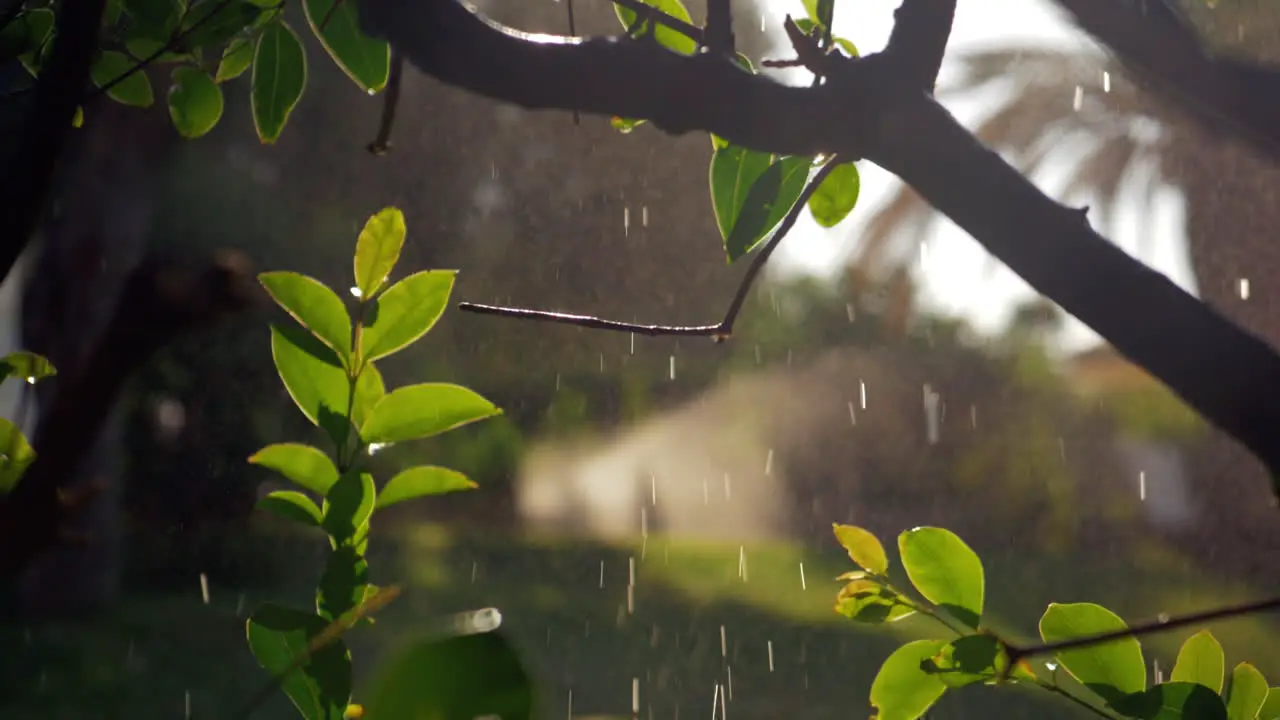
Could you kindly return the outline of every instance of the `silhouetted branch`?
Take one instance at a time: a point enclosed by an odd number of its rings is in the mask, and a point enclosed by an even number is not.
[[[7,277],[13,266],[28,244],[44,211],[56,168],[89,77],[89,69],[97,47],[97,37],[107,0],[77,0],[59,3],[52,51],[36,82],[15,149],[0,177],[6,193],[5,201],[0,207],[0,281]]]
[[[704,44],[704,33],[701,28],[662,12],[653,6],[639,0],[610,0],[614,4],[634,12],[639,20],[647,21],[670,28],[686,36],[700,44]]]
[[[956,0],[908,0],[895,11],[895,23],[885,53],[893,56],[903,66],[905,74],[921,89],[932,94],[948,42],[956,7]]]
[[[1023,647],[1005,643],[1012,667],[1018,660],[1036,656],[1051,655],[1066,651],[1099,645],[1130,637],[1137,637],[1250,614],[1280,609],[1280,597],[1277,597],[1195,613],[1141,623],[1124,629],[1056,642],[1039,644]]]
[[[1080,212],[1053,202],[1000,157],[984,147],[920,87],[921,68],[933,66],[946,34],[897,32],[885,52],[853,60],[827,54],[827,82],[812,88],[791,87],[741,70],[732,60],[711,54],[684,57],[651,44],[616,38],[579,39],[523,35],[483,18],[455,0],[366,0],[361,17],[367,32],[387,39],[421,70],[448,84],[530,109],[579,110],[600,115],[642,118],[671,134],[705,130],[750,149],[788,155],[841,154],[849,159],[868,158],[900,177],[1034,287],[1101,334],[1123,354],[1161,380],[1210,421],[1243,443],[1277,475],[1280,470],[1280,444],[1273,439],[1280,422],[1280,395],[1266,390],[1280,385],[1280,358],[1268,346],[1095,233]],[[925,28],[944,28],[952,3],[939,0],[906,0],[899,15]],[[919,43],[919,58],[910,43]]]
[[[707,0],[707,18],[704,33],[706,47],[712,52],[728,57],[734,56],[735,50],[735,40],[732,27],[732,13],[730,0]]]
[[[841,161],[834,156],[810,180],[786,215],[753,258],[720,322],[716,325],[690,326],[647,325],[602,319],[595,317],[529,309],[486,305],[464,302],[457,305],[460,310],[481,314],[558,323],[594,329],[632,333],[649,336],[697,336],[710,337],[717,342],[725,341],[732,335],[737,319],[755,281],[772,254],[792,227],[815,191]]]
[[[404,60],[403,55],[393,49],[390,55],[390,65],[388,81],[385,88],[383,100],[383,108],[377,135],[367,148],[370,153],[379,156],[385,155],[390,147],[390,138],[394,125],[401,93]]]
[[[1152,82],[1161,93],[1176,101],[1203,123],[1215,129],[1241,136],[1274,158],[1280,158],[1280,68],[1242,61],[1211,53],[1181,12],[1167,0],[1147,0],[1142,3],[1093,0],[1057,0],[1058,5],[1072,15],[1079,26],[1110,49],[1127,65]]]

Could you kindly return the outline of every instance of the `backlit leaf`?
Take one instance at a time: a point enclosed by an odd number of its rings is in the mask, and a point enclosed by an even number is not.
[[[463,490],[474,489],[477,485],[461,473],[447,468],[432,466],[419,466],[407,469],[397,474],[384,486],[377,499],[377,508],[381,509],[397,503],[421,497],[443,494]]]
[[[197,138],[207,133],[217,124],[223,113],[224,102],[221,90],[211,77],[203,71],[196,68],[183,66],[174,70],[172,75],[173,83],[169,90],[167,98],[171,119],[179,134],[186,138]]]
[[[29,383],[33,383],[56,374],[56,370],[48,359],[38,354],[27,351],[15,351],[0,358],[0,377],[7,378],[16,378]]]
[[[811,166],[807,159],[791,157],[779,158],[730,144],[716,151],[711,161],[710,178],[713,208],[729,262],[733,261],[750,251],[780,222],[801,194]]]
[[[1070,674],[1109,703],[1113,704],[1127,695],[1144,692],[1146,680],[1146,670],[1140,645],[1136,638],[1127,637],[1108,643],[1060,652],[1056,656]],[[1041,638],[1048,643],[1125,629],[1127,626],[1122,619],[1107,609],[1092,603],[1058,604],[1054,603],[1049,605],[1039,623]]]
[[[1184,682],[1199,683],[1219,694],[1222,690],[1225,668],[1224,654],[1220,644],[1209,631],[1203,630],[1189,637],[1180,648],[1174,668],[1170,676],[1170,682]]]
[[[307,67],[304,49],[296,33],[281,19],[267,25],[257,42],[253,63],[251,102],[255,128],[262,143],[275,143],[283,130],[291,113],[303,94],[307,80]]]
[[[1269,690],[1266,679],[1252,664],[1241,662],[1233,669],[1229,688],[1226,698],[1226,714],[1229,720],[1253,720],[1257,718],[1269,695]]]
[[[828,228],[833,227],[845,219],[856,205],[860,192],[860,176],[856,165],[850,162],[841,164],[830,172],[810,197],[808,206],[815,220],[820,226]]]
[[[399,259],[406,236],[406,225],[403,211],[394,207],[388,207],[371,216],[367,221],[358,236],[354,258],[354,279],[362,298],[371,298],[380,289]]]
[[[261,498],[256,504],[257,508],[281,518],[306,525],[318,527],[321,522],[321,511],[310,498],[301,493],[294,491],[275,491]]]
[[[111,98],[123,104],[138,107],[150,107],[154,101],[154,94],[149,79],[144,72],[138,71],[131,74],[105,92]],[[136,62],[125,54],[115,51],[103,51],[91,67],[90,73],[93,84],[101,89],[134,69]]]
[[[958,620],[972,628],[978,628],[983,609],[985,584],[983,565],[977,555],[955,534],[941,528],[924,527],[906,531],[899,536],[899,549],[902,562],[913,585],[926,599],[942,608]]]
[[[885,660],[872,683],[870,694],[871,703],[878,711],[875,717],[879,720],[915,720],[924,715],[945,692],[947,687],[936,675],[925,672],[922,665],[943,650],[947,643],[939,640],[919,640],[902,645]]]
[[[338,479],[338,469],[327,455],[315,447],[296,443],[280,443],[266,446],[250,457],[249,462],[275,471],[294,483],[324,498],[330,488]]]
[[[348,378],[333,350],[302,328],[291,325],[280,327],[273,325],[271,329],[273,357],[277,371],[290,395],[307,419],[324,429],[336,443],[341,443],[346,436],[347,420],[347,406],[350,401],[350,386]]]
[[[498,415],[502,411],[474,391],[458,385],[443,383],[426,383],[399,388],[386,395],[374,408],[361,429],[361,436],[366,443],[393,443],[433,436],[466,424]]]
[[[376,490],[372,474],[355,471],[348,471],[331,487],[324,503],[322,525],[327,532],[340,544],[344,543],[363,536],[375,507],[376,499]]]
[[[837,540],[846,550],[852,560],[865,570],[873,574],[884,575],[888,568],[888,560],[882,544],[872,533],[862,528],[849,525],[833,524],[833,531]]]
[[[366,362],[397,352],[423,336],[438,320],[446,309],[457,271],[443,270],[419,271],[403,279],[388,288],[365,308],[364,326],[359,354]]]
[[[343,360],[350,357],[352,329],[351,321],[345,306],[340,298],[324,284],[315,279],[298,273],[277,271],[260,273],[258,279],[273,299],[296,320],[337,353],[339,358]]]
[[[273,604],[266,604],[253,613],[246,623],[246,634],[251,651],[262,667],[275,677],[283,677],[280,686],[306,720],[333,720],[341,717],[350,699],[352,683],[350,654],[342,640],[334,640],[307,656],[307,646],[328,627],[328,621],[316,615]],[[291,670],[295,663],[301,659],[301,666]]]
[[[0,494],[8,493],[14,488],[36,457],[36,453],[18,426],[7,419],[0,418]]]
[[[1142,720],[1227,720],[1226,709],[1221,697],[1208,688],[1197,683],[1181,682],[1170,682],[1157,685],[1145,691],[1126,696],[1113,703],[1113,707],[1127,717]]]
[[[220,44],[227,41],[254,23],[263,12],[263,8],[245,0],[204,0],[193,5],[183,18],[182,27],[186,34],[182,42],[186,48],[198,48]]]
[[[381,90],[388,80],[390,65],[390,48],[386,41],[369,37],[362,32],[358,20],[358,5],[356,0],[304,0],[303,5],[309,25],[325,49],[343,71],[363,90],[371,94]]]
[[[691,55],[697,51],[697,42],[677,30],[661,25],[653,29],[648,22],[644,22],[633,37],[641,37],[652,32],[658,44],[680,54]],[[678,20],[691,24],[691,15],[680,0],[642,0],[646,4]],[[615,12],[624,30],[632,28],[636,21],[636,15],[633,10],[614,4]]]
[[[215,74],[215,82],[222,83],[240,76],[251,66],[254,58],[256,44],[247,38],[236,38],[229,43],[223,53]]]

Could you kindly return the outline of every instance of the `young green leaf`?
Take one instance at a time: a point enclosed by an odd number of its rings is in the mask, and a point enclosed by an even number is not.
[[[386,395],[373,409],[361,429],[361,436],[366,443],[394,443],[430,437],[470,423],[498,415],[502,411],[474,391],[461,386],[445,383],[426,383],[399,388]]]
[[[7,58],[18,57],[32,74],[37,67],[37,56],[49,39],[55,22],[54,12],[47,8],[33,8],[22,12],[0,29],[0,57]]]
[[[1280,687],[1270,687],[1267,696],[1257,716],[1259,720],[1280,720]]]
[[[691,38],[677,30],[659,24],[655,29],[651,27],[652,23],[646,21],[641,25],[642,29],[636,32],[634,37],[645,36],[652,32],[658,44],[680,54],[693,55],[697,50],[697,43]],[[691,24],[691,15],[680,0],[642,0],[646,4],[678,20]],[[614,4],[615,12],[624,30],[632,28],[637,19],[635,12],[620,5]]]
[[[329,622],[316,615],[273,604],[265,604],[246,621],[246,634],[251,651],[261,666],[274,677],[281,678],[280,686],[305,720],[332,720],[342,717],[350,699],[352,683],[350,654],[342,640],[332,640],[308,656],[308,645],[328,628]],[[290,671],[300,660],[301,664],[296,670]]]
[[[215,126],[222,116],[224,104],[221,90],[211,77],[203,71],[193,67],[178,67],[172,74],[173,84],[169,89],[167,98],[171,119],[179,134],[186,138],[197,138],[207,133]]]
[[[948,687],[934,674],[926,673],[922,667],[923,663],[941,652],[948,643],[938,640],[918,640],[901,646],[886,659],[879,670],[871,686],[870,701],[878,711],[875,717],[879,720],[915,720],[923,716],[945,692]]]
[[[871,580],[863,578],[847,583],[837,596],[835,612],[856,621],[871,624],[895,621],[914,614],[915,610],[899,595],[891,589]]]
[[[781,158],[731,145],[715,152],[711,161],[710,176],[713,209],[723,238],[727,257],[731,263],[751,250],[779,223],[801,194],[810,169],[808,159],[793,157]]]
[[[107,96],[123,104],[138,107],[150,107],[154,102],[153,89],[145,72],[133,72],[132,74],[106,91]],[[93,84],[100,88],[105,86],[131,71],[136,62],[124,54],[116,51],[103,51],[91,67],[90,73]]]
[[[260,273],[258,279],[273,299],[296,320],[337,353],[345,365],[351,354],[352,327],[350,318],[342,301],[334,292],[321,282],[305,275],[291,272],[276,271]]]
[[[381,509],[401,502],[426,496],[437,495],[464,490],[474,489],[478,486],[461,473],[447,468],[432,466],[419,466],[407,469],[397,474],[384,486],[377,499],[377,508]]]
[[[271,329],[273,358],[279,375],[292,399],[309,421],[323,428],[335,442],[342,442],[347,432],[347,406],[350,401],[350,384],[347,376],[334,352],[305,330],[296,326],[277,327],[273,325]]]
[[[267,25],[257,42],[253,64],[251,100],[255,128],[261,141],[266,144],[274,143],[282,132],[292,111],[302,96],[307,80],[306,56],[298,36],[286,22],[278,20]]]
[[[17,378],[29,383],[33,383],[56,374],[56,370],[48,359],[38,354],[27,351],[15,351],[0,358],[0,378]]]
[[[377,493],[373,478],[370,474],[356,471],[350,471],[338,479],[330,489],[324,504],[322,526],[334,539],[339,546],[363,535],[375,507]]]
[[[359,234],[354,255],[354,279],[362,298],[369,299],[379,290],[397,263],[401,253],[407,232],[404,215],[399,208],[387,207],[370,217]]]
[[[329,490],[339,477],[338,469],[327,455],[315,447],[296,443],[281,443],[266,446],[248,458],[248,462],[276,471],[292,482],[322,497],[326,496]]]
[[[875,535],[865,529],[851,525],[833,524],[833,532],[837,540],[846,550],[853,561],[868,572],[879,575],[884,575],[888,568],[888,560],[882,545]]]
[[[434,326],[446,308],[457,271],[443,270],[432,270],[415,273],[392,285],[370,303],[365,312],[365,325],[358,354],[365,361],[375,360],[397,352],[420,338]]]
[[[372,38],[364,34],[360,28],[357,13],[358,4],[352,0],[304,0],[303,5],[307,20],[313,32],[338,66],[363,90],[370,94],[380,91],[388,81],[390,65],[390,45],[384,40]]]
[[[1226,715],[1229,720],[1253,720],[1257,718],[1267,699],[1269,691],[1265,677],[1252,665],[1246,662],[1241,662],[1233,669],[1228,693],[1226,697]]]
[[[6,419],[0,417],[0,495],[11,492],[36,457],[36,453],[17,425]]]
[[[980,559],[957,535],[941,528],[924,527],[902,532],[898,541],[901,560],[912,583],[927,600],[941,607],[958,620],[972,628],[978,628],[982,614],[984,599],[984,571]]]
[[[1009,659],[1008,654],[997,638],[986,634],[978,634],[962,637],[948,644],[923,667],[926,672],[934,674],[950,688],[958,688],[980,682],[988,682],[1000,677],[1008,667]]]
[[[326,562],[325,569],[317,589],[316,605],[318,614],[327,619],[334,620],[358,606],[365,599],[369,586],[369,568],[367,560],[357,549],[349,545],[343,545],[332,549]]]
[[[1127,695],[1144,692],[1146,680],[1146,671],[1141,648],[1137,638],[1127,637],[1109,643],[1061,652],[1056,656],[1071,675],[1111,705]],[[1091,603],[1059,604],[1051,603],[1038,623],[1043,642],[1054,642],[1123,629],[1127,627],[1123,620],[1107,609]]]
[[[367,708],[366,720],[400,720],[406,718],[501,718],[505,720],[530,720],[534,715],[534,696],[532,683],[517,654],[503,636],[495,631],[422,641],[395,656],[376,674]]]
[[[238,77],[246,71],[253,62],[256,46],[249,38],[234,38],[224,50],[215,75],[215,82],[222,83]]]
[[[822,227],[829,228],[838,224],[855,208],[860,192],[860,174],[855,164],[850,162],[841,164],[831,171],[808,200],[808,206],[816,222]]]
[[[1141,720],[1227,720],[1226,708],[1220,696],[1199,683],[1179,682],[1170,682],[1157,685],[1147,690],[1123,697],[1112,706],[1126,717]]]
[[[1203,630],[1188,638],[1181,647],[1170,678],[1170,682],[1184,682],[1199,683],[1219,694],[1222,690],[1225,668],[1225,662],[1223,650],[1220,644],[1208,630]]]
[[[636,128],[645,123],[646,121],[642,119],[632,119],[613,116],[610,120],[611,127],[615,130],[623,134],[629,134]]]
[[[191,7],[182,19],[182,29],[186,34],[183,40],[184,47],[193,49],[220,44],[227,41],[254,23],[263,12],[263,8],[245,0],[203,0]]]
[[[321,521],[321,514],[320,510],[311,499],[301,493],[294,491],[275,491],[261,498],[256,505],[259,510],[263,510],[283,519],[319,528]]]
[[[185,0],[124,0],[123,6],[130,20],[130,26],[134,31],[159,40],[168,40],[174,31],[178,29],[180,21],[186,9]]]

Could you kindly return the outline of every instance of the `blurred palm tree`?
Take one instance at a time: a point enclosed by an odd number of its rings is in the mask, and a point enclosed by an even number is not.
[[[976,126],[975,135],[1032,178],[1043,179],[1047,170],[1067,170],[1059,196],[1065,202],[1091,202],[1091,217],[1114,234],[1117,210],[1133,198],[1147,238],[1138,254],[1148,256],[1153,248],[1151,204],[1157,191],[1172,187],[1185,199],[1186,246],[1201,298],[1273,344],[1280,344],[1280,312],[1276,312],[1280,285],[1268,279],[1280,276],[1280,244],[1271,240],[1280,224],[1280,169],[1242,142],[1212,133],[1136,81],[1117,61],[1101,52],[1024,47],[987,50],[953,58],[959,72],[938,93],[943,99],[995,97],[994,109]],[[1202,551],[1225,560],[1226,548],[1248,546],[1255,560],[1264,548],[1280,549],[1280,535],[1273,530],[1274,511],[1261,467],[1228,439],[1216,433],[1194,449],[1189,458],[1205,509],[1201,533],[1214,536],[1214,543],[1197,543]],[[1202,3],[1186,3],[1187,12],[1212,49],[1261,61],[1280,61],[1280,5],[1252,0],[1222,0],[1211,8]],[[918,195],[905,186],[884,205],[864,229],[853,263],[870,271],[902,266],[938,216]],[[1248,573],[1254,560],[1236,554],[1234,560]]]

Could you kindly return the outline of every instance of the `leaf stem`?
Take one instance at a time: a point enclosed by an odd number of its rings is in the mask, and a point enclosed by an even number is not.
[[[1034,685],[1064,698],[1074,703],[1078,706],[1089,711],[1094,714],[1109,720],[1115,720],[1115,716],[1092,704],[1055,684],[1046,682],[1037,677]]]

